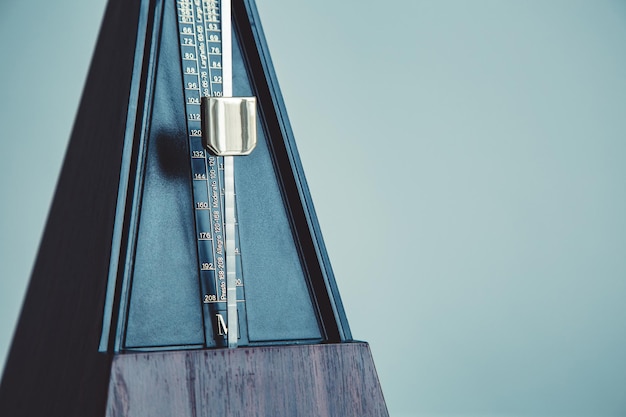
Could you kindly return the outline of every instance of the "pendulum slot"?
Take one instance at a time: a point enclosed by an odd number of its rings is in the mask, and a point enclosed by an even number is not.
[[[200,269],[199,273],[204,317],[206,346],[234,347],[247,343],[247,324],[245,320],[245,303],[242,271],[238,269],[240,251],[238,247],[238,225],[236,219],[236,202],[233,155],[247,155],[256,144],[256,102],[254,98],[232,99],[232,47],[230,9],[230,0],[177,0],[178,17],[189,143],[191,157],[198,254]],[[211,146],[212,140],[219,144]]]

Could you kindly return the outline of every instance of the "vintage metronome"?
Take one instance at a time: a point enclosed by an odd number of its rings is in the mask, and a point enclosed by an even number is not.
[[[327,256],[253,0],[166,0],[110,0],[42,241],[0,387],[0,416],[129,416],[387,416],[387,411],[367,343],[353,341]]]

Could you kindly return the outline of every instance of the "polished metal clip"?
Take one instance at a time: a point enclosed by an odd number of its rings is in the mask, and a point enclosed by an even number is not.
[[[201,115],[203,146],[218,156],[233,156],[250,154],[256,145],[257,140],[256,131],[256,97],[202,97]]]

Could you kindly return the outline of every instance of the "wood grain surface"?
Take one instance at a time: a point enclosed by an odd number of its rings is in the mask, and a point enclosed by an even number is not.
[[[337,344],[259,347],[228,349],[138,353],[114,356],[107,407],[106,417],[144,417],[175,416],[180,417],[221,416],[270,416],[274,417],[313,416],[361,417],[388,416],[386,407],[369,348],[365,342]]]

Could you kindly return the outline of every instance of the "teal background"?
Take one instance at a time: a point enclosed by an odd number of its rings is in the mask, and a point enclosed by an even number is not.
[[[626,2],[602,0],[488,1],[345,1],[257,0],[261,17],[328,249],[354,336],[370,343],[392,417],[427,416],[624,416],[626,410]],[[104,8],[103,0],[81,1],[72,0],[16,2],[0,0],[0,365],[4,361],[39,242],[79,100]]]

